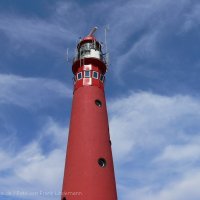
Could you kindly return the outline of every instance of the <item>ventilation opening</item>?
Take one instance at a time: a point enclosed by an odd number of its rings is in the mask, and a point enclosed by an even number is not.
[[[64,196],[62,199],[63,200],[67,200]]]
[[[99,158],[98,161],[99,166],[103,168],[106,167],[106,163],[107,164],[105,159],[103,158]]]
[[[95,103],[98,107],[102,107],[102,102],[100,100],[96,99],[95,102]]]
[[[112,145],[111,139],[110,141],[109,139],[109,144]]]

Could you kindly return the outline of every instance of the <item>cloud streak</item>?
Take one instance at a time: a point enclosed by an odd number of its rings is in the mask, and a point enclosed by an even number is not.
[[[11,198],[17,198],[17,192],[22,192],[22,195],[19,195],[20,199],[35,199],[37,195],[37,199],[46,199],[47,197],[50,199],[56,199],[60,197],[58,195],[61,190],[62,185],[62,179],[64,167],[66,143],[68,129],[58,123],[52,119],[49,119],[39,131],[40,138],[35,138],[31,143],[27,144],[19,151],[15,151],[15,145],[12,150],[4,149],[0,149],[0,160],[3,164],[0,168],[0,173],[5,175],[0,177],[0,192],[6,194],[10,193]],[[54,148],[49,151],[48,153],[44,153],[42,142],[50,138],[51,138],[50,142],[54,143]],[[39,192],[54,192],[54,195],[47,194],[45,195]],[[48,137],[44,130],[47,125],[48,127]],[[40,194],[35,195],[28,195],[32,193],[30,192],[36,192]],[[23,196],[24,191],[27,195],[24,195]],[[59,141],[61,137],[63,140]]]
[[[198,111],[200,107],[199,99],[189,96],[180,95],[170,96],[165,96],[147,92],[139,92],[137,93],[132,93],[128,96],[114,100],[110,100],[108,105],[110,116],[110,129],[117,174],[118,186],[121,199],[129,200],[136,198],[140,200],[163,199],[174,199],[178,200],[187,199],[188,195],[193,193],[192,199],[197,199],[198,190],[197,187],[193,188],[192,177],[198,176],[200,169],[198,166],[199,161],[200,143],[199,135],[200,129],[199,123],[200,116]],[[126,172],[122,171],[121,168],[126,169]],[[189,174],[192,170],[195,174]]]
[[[199,8],[198,3],[192,3],[188,0],[183,0],[176,2],[171,0],[163,1],[152,0],[150,1],[142,0],[144,1],[129,1],[120,6],[118,5],[114,6],[111,13],[108,17],[111,29],[109,33],[110,47],[110,53],[112,57],[114,67],[110,68],[120,82],[120,83],[124,83],[131,74],[136,80],[138,76],[140,77],[144,77],[148,80],[151,79],[155,80],[161,77],[163,70],[168,68],[170,65],[173,69],[169,72],[173,72],[178,69],[177,63],[181,63],[181,65],[186,67],[183,61],[184,57],[187,61],[189,59],[187,53],[183,55],[183,47],[176,40],[182,40],[182,37],[187,37],[187,31],[183,31],[184,29],[189,30],[191,28],[198,26],[198,10]],[[185,39],[189,44],[189,39]],[[125,71],[129,71],[128,75]],[[197,36],[195,40],[198,40]]]
[[[56,80],[43,78],[31,78],[19,76],[14,75],[0,74],[0,83],[1,87],[0,92],[0,104],[11,104],[31,109],[39,107],[43,107],[47,106],[52,103],[56,100],[60,99],[71,98],[72,93],[70,89],[69,89],[62,83]]]
[[[85,17],[80,7],[74,3],[59,1],[48,8],[54,10],[48,18],[42,18],[39,16],[26,17],[22,15],[16,14],[12,14],[4,12],[0,15],[0,31],[3,35],[8,40],[7,45],[11,45],[12,48],[9,49],[9,51],[15,51],[19,53],[18,51],[20,48],[20,53],[26,54],[28,49],[29,54],[39,49],[50,51],[53,53],[59,54],[64,51],[64,45],[69,48],[74,42],[78,39],[79,35],[77,31],[78,27],[80,28],[82,23],[78,24],[80,16]],[[79,13],[79,16],[74,16],[74,9]],[[78,26],[72,26],[75,22]]]

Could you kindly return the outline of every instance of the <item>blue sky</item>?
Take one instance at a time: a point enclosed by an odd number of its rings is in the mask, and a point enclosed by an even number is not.
[[[67,137],[72,97],[72,82],[71,63],[66,60],[67,47],[69,51],[69,58],[73,57],[75,45],[78,38],[87,35],[93,26],[98,26],[97,38],[104,42],[104,28],[109,25],[108,42],[110,54],[110,67],[107,74],[106,87],[110,128],[119,200],[189,200],[199,200],[200,194],[199,188],[200,182],[200,98],[199,86],[200,60],[199,56],[200,36],[200,2],[193,0],[164,0],[101,1],[97,1],[31,0],[0,0],[0,118],[0,200],[20,199],[29,200],[37,198],[38,200],[49,199],[55,200],[60,198],[58,194],[61,190]],[[54,192],[46,194],[40,192]]]

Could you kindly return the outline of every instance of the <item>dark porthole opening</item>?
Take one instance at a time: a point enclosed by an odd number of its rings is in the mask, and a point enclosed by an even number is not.
[[[64,196],[62,200],[67,200]]]
[[[100,100],[96,99],[95,102],[95,103],[98,107],[102,107],[102,102]]]
[[[105,159],[103,158],[99,158],[98,161],[99,166],[103,168],[106,167],[107,163]]]

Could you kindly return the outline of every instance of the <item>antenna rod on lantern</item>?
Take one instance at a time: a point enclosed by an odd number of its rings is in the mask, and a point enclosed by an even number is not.
[[[67,63],[69,60],[69,48],[67,48],[66,56],[67,58]]]
[[[105,33],[104,31],[105,35],[105,48],[106,60],[106,64],[108,70],[109,62],[109,53],[107,43],[107,35],[109,34],[107,34],[109,30],[109,26],[108,24],[105,28]]]
[[[93,35],[96,31],[98,28],[99,27],[94,27],[90,32],[88,36],[93,36]]]

